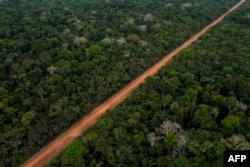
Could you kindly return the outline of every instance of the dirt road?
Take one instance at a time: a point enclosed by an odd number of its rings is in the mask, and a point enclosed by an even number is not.
[[[218,23],[224,19],[224,17],[234,10],[238,8],[241,4],[245,2],[245,0],[242,0],[234,6],[228,11],[215,20],[210,24],[204,28],[199,32],[169,54],[167,55],[157,63],[148,69],[142,74],[106,101],[96,108],[89,114],[79,121],[74,125],[66,131],[60,135],[53,141],[46,146],[37,153],[31,157],[28,161],[21,165],[21,167],[40,167],[46,164],[56,156],[70,143],[77,137],[82,134],[85,130],[96,122],[108,109],[113,108],[126,98],[134,89],[144,82],[145,78],[153,75],[158,72],[161,68],[183,49],[187,47],[194,42],[210,28]]]

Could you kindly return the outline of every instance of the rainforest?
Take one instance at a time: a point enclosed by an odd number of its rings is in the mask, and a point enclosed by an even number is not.
[[[0,166],[19,166],[71,126],[137,77],[142,73],[218,17],[240,1],[234,0],[140,0],[136,1],[126,0],[29,0],[0,0],[0,147]],[[84,133],[71,143],[53,160],[46,166],[146,166],[187,166],[223,166],[223,152],[227,150],[250,150],[250,47],[250,4],[247,0],[244,4],[227,16],[224,20],[213,27],[189,47],[183,50],[155,75],[148,78],[119,105],[111,109]]]

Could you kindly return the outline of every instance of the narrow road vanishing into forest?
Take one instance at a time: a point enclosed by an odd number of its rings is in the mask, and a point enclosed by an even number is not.
[[[54,140],[34,155],[20,167],[40,167],[45,166],[48,162],[54,158],[69,144],[76,138],[84,132],[88,128],[96,122],[107,110],[116,106],[122,101],[136,88],[143,83],[146,78],[155,74],[167,63],[176,55],[182,50],[187,47],[194,42],[198,40],[199,37],[203,35],[206,31],[224,19],[228,14],[236,9],[245,2],[245,0],[241,0],[229,10],[218,18],[208,25],[195,35],[189,39],[180,46],[160,60],[160,61],[148,69],[142,74],[106,101],[96,108],[90,113],[79,121],[66,131],[60,135]]]

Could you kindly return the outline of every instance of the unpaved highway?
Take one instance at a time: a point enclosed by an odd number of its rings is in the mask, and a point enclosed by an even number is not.
[[[70,143],[77,137],[82,134],[85,130],[96,122],[108,109],[113,108],[126,98],[133,90],[143,83],[146,78],[155,74],[167,63],[176,55],[182,50],[187,47],[194,42],[209,29],[224,19],[229,13],[238,8],[241,4],[245,2],[245,0],[242,0],[239,2],[229,10],[218,18],[208,25],[195,35],[189,39],[169,54],[167,55],[157,63],[148,69],[142,74],[106,101],[96,108],[89,114],[83,118],[66,131],[60,135],[54,140],[34,155],[20,167],[41,167],[46,164],[56,156]]]

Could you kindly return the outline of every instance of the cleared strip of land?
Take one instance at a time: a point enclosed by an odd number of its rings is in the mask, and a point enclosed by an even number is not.
[[[167,63],[182,50],[187,47],[194,42],[201,36],[209,29],[213,26],[217,24],[225,18],[228,14],[236,9],[243,4],[246,0],[241,0],[229,10],[211,23],[204,28],[173,51],[167,55],[154,65],[148,69],[142,74],[114,95],[92,111],[92,112],[80,120],[70,128],[66,131],[60,135],[54,140],[34,155],[20,167],[38,167],[46,165],[47,163],[55,157],[70,143],[77,137],[82,134],[85,130],[95,123],[107,110],[116,106],[122,101],[135,89],[144,82],[146,78],[155,74]]]

